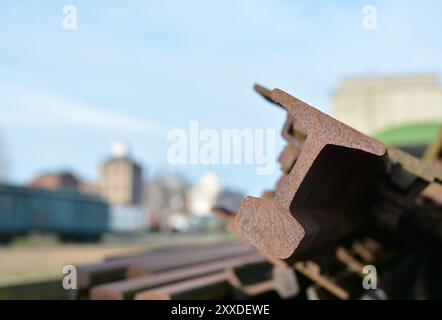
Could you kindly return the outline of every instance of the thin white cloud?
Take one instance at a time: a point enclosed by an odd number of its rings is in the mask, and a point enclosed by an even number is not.
[[[111,110],[84,102],[47,92],[32,90],[2,87],[0,91],[4,92],[0,96],[0,125],[8,127],[27,126],[65,126],[76,127],[84,129],[116,131],[124,133],[157,134],[162,132],[162,127],[157,124],[120,111]]]

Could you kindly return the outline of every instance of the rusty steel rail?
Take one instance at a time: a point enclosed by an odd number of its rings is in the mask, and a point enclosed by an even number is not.
[[[218,273],[197,278],[180,282],[150,290],[141,292],[135,295],[135,300],[156,300],[195,299],[204,300],[229,298],[232,294],[232,288],[228,281],[227,273],[224,271]]]
[[[256,264],[254,265],[245,265],[237,267],[233,267],[228,270],[228,276],[229,282],[232,286],[245,294],[249,298],[255,297],[270,292],[276,292],[281,299],[288,299],[294,297],[300,292],[299,285],[295,272],[292,268],[273,266],[267,267],[268,270],[262,270],[262,266]],[[257,272],[262,272],[265,276],[264,280],[260,275],[256,275]]]
[[[203,244],[199,245],[194,245],[164,246],[160,246],[156,248],[149,250],[142,250],[134,252],[130,254],[116,254],[105,257],[105,261],[110,261],[123,260],[145,258],[148,256],[159,255],[172,254],[184,252],[192,252],[200,250],[211,249],[215,249],[220,248],[226,246],[225,244],[210,244],[208,245]]]
[[[387,146],[351,128],[279,89],[274,89],[271,93],[259,86],[256,89],[268,100],[283,107],[287,112],[287,120],[283,129],[282,136],[288,143],[280,158],[283,175],[276,185],[274,197],[261,198],[247,197],[243,202],[235,219],[236,233],[248,243],[269,255],[281,259],[295,260],[302,254],[327,243],[368,227],[380,225],[392,229],[396,228],[403,213],[414,206],[419,206],[419,200],[424,196],[423,191],[430,184],[440,185],[442,181],[441,171],[399,150]]]
[[[212,262],[235,257],[243,257],[247,255],[255,255],[254,251],[244,245],[232,245],[218,248],[200,250],[193,252],[182,252],[164,256],[162,259],[156,259],[153,261],[144,261],[140,260],[130,264],[127,269],[127,277],[131,278],[174,269],[183,267]]]
[[[125,278],[132,273],[136,273],[138,275],[161,271],[201,263],[238,256],[255,254],[252,250],[244,245],[234,244],[211,248],[195,249],[191,251],[187,249],[179,250],[171,250],[154,252],[150,253],[146,256],[129,256],[126,258],[120,258],[97,263],[81,265],[76,266],[77,270],[78,287],[77,294],[82,295],[87,294],[88,289],[99,284],[117,281]],[[130,271],[132,266],[137,271]]]
[[[120,281],[108,283],[91,288],[90,299],[95,300],[115,300],[132,299],[137,293],[173,283],[203,276],[215,273],[235,267],[243,265],[262,263],[265,259],[257,255],[248,255],[225,259],[221,261],[209,262],[194,266],[186,267],[135,278],[131,278]]]

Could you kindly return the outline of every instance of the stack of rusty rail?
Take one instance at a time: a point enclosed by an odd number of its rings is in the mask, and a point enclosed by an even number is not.
[[[241,239],[273,261],[295,268],[300,275],[309,279],[313,284],[304,290],[307,297],[320,299],[331,295],[343,299],[367,296],[358,278],[355,293],[351,289],[354,277],[363,275],[364,266],[374,264],[386,276],[376,297],[442,298],[442,212],[441,208],[442,184],[442,170],[395,148],[389,147],[351,128],[279,89],[271,91],[256,84],[255,88],[265,99],[287,110],[287,118],[281,134],[287,143],[279,158],[282,175],[273,190],[265,192],[261,198],[247,197],[242,204],[230,228]],[[403,282],[412,287],[413,293],[407,296],[399,295]],[[440,150],[433,145],[431,154],[440,154]],[[375,261],[373,255],[383,251]],[[347,266],[341,269],[338,263],[343,263]]]
[[[76,266],[77,272],[77,290],[72,291],[71,299],[121,300],[126,299],[150,300],[155,299],[222,299],[262,297],[278,293],[284,297],[295,294],[294,274],[289,273],[283,274],[277,270],[262,257],[245,245],[235,243],[206,247],[183,247],[179,249],[158,250],[145,254],[128,256],[110,257],[103,262]],[[251,275],[254,286],[249,286],[247,282]],[[244,276],[242,270],[247,270]],[[292,280],[292,287],[288,286]]]
[[[281,134],[287,143],[279,158],[282,174],[274,189],[266,191],[260,198],[246,197],[236,213],[221,207],[214,208],[214,213],[226,221],[229,231],[243,243],[212,248],[158,251],[145,255],[113,258],[98,264],[78,266],[78,283],[77,298],[105,299],[218,299],[223,298],[348,299],[442,298],[442,170],[397,149],[389,147],[357,131],[278,89],[271,91],[258,85],[254,87],[265,99],[287,110],[287,118]],[[431,155],[440,155],[440,141],[431,146]]]

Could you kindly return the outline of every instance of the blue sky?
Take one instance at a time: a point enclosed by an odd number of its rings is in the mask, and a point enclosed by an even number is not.
[[[144,164],[150,174],[161,171],[180,172],[195,181],[204,171],[212,170],[219,174],[224,184],[254,195],[273,185],[278,176],[256,176],[254,166],[169,166],[166,161],[167,133],[172,128],[187,128],[190,120],[198,120],[202,128],[259,128],[280,130],[285,116],[283,112],[267,104],[252,91],[254,82],[283,89],[326,112],[330,112],[330,96],[343,77],[367,75],[433,73],[441,76],[442,26],[440,1],[149,1],[5,1],[0,1],[0,134],[9,165],[9,181],[22,184],[41,171],[72,169],[85,179],[96,180],[98,164],[108,155],[109,144],[118,138],[130,141],[134,157]],[[62,7],[68,4],[76,5],[78,16],[78,29],[70,32],[62,28]],[[373,32],[362,29],[362,7],[371,3],[377,7],[378,27]],[[278,139],[278,151],[283,146],[282,141]]]

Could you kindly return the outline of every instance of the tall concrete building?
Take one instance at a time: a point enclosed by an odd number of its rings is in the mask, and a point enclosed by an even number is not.
[[[142,168],[130,157],[127,145],[123,143],[118,143],[112,146],[112,157],[101,165],[100,170],[100,174],[99,187],[101,196],[111,204],[114,205],[141,205],[142,199]]]
[[[413,125],[414,133],[408,134],[411,139],[424,140],[422,135],[434,135],[437,131],[437,124],[442,123],[442,89],[434,75],[423,75],[421,76],[405,76],[370,78],[358,78],[342,80],[341,86],[334,94],[332,98],[334,117],[343,122],[366,134],[375,135],[387,129],[402,127],[406,125]],[[412,128],[400,132],[395,132],[396,136],[400,135],[405,138]]]

